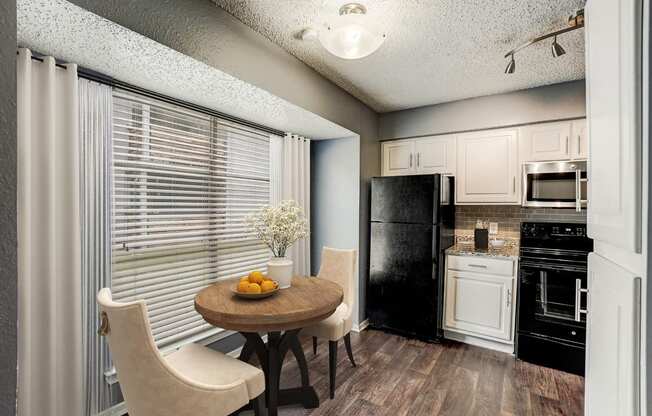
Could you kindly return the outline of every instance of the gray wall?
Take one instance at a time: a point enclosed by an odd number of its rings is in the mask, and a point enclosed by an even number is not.
[[[380,146],[378,140],[378,115],[364,104],[261,35],[251,29],[208,0],[162,1],[156,0],[70,0],[75,4],[242,80],[250,83],[348,129],[360,135],[361,196],[360,201],[360,268],[361,288],[367,277],[369,204],[368,197],[371,176],[380,174]]]
[[[358,160],[358,137],[316,141],[311,142],[311,274],[316,275],[321,264],[321,250],[323,246],[346,249],[357,248],[358,242],[357,218],[359,187],[357,179],[359,173]]]
[[[585,92],[585,81],[581,80],[508,93],[474,98],[413,109],[381,114],[380,119],[379,135],[381,139],[390,139],[411,137],[516,125],[538,122],[582,117],[586,117]]]
[[[16,0],[1,0],[0,5],[0,75],[0,90],[2,94],[0,105],[0,231],[0,243],[0,415],[14,415],[16,399],[16,359],[17,345],[16,328],[17,292],[16,187],[16,68],[15,64],[16,54]]]

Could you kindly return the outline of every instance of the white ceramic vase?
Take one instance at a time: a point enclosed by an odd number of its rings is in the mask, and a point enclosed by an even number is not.
[[[267,274],[269,278],[278,282],[280,289],[285,289],[290,287],[293,275],[293,261],[288,259],[285,257],[273,257],[267,264]]]

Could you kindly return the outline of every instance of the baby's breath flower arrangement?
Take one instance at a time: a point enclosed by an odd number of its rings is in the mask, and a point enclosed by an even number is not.
[[[274,257],[285,257],[287,249],[295,242],[309,235],[307,223],[303,210],[294,200],[284,200],[277,207],[266,206],[245,218],[250,229],[255,233],[257,238],[267,245],[272,250]]]

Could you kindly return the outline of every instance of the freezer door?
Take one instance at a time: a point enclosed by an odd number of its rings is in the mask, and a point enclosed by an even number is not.
[[[437,223],[440,193],[439,189],[440,175],[417,175],[413,176],[378,177],[372,178],[371,191],[371,221],[380,222],[409,223],[432,224]]]
[[[436,247],[439,229],[430,225],[415,224],[375,223],[371,223],[370,273],[367,302],[367,313],[372,327],[385,328],[408,335],[426,339],[436,339],[438,322],[438,257]]]

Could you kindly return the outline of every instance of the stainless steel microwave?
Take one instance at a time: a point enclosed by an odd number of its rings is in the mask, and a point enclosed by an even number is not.
[[[579,212],[587,203],[587,166],[586,161],[571,161],[567,162],[540,162],[524,163],[523,168],[523,181],[522,206],[529,207],[575,208]]]

